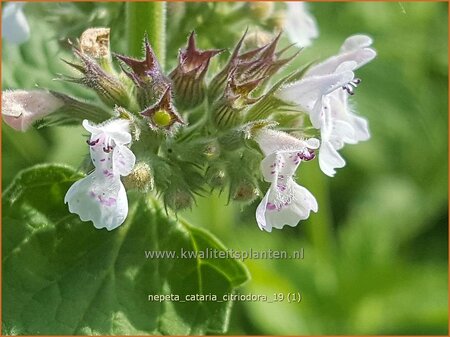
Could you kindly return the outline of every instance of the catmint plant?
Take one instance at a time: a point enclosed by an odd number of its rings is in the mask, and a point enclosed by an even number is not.
[[[298,44],[280,48],[281,32],[262,45],[251,47],[246,45],[251,32],[247,31],[230,47],[229,57],[216,72],[210,70],[211,61],[220,64],[219,55],[229,53],[224,49],[203,49],[193,30],[186,38],[186,45],[180,48],[176,67],[165,72],[147,36],[142,36],[142,57],[133,57],[119,51],[110,52],[109,38],[115,29],[99,27],[85,30],[77,42],[71,42],[74,60],[62,60],[80,75],[63,75],[58,79],[83,86],[95,92],[101,104],[94,104],[51,90],[6,90],[2,97],[2,113],[4,122],[18,131],[26,131],[31,125],[48,126],[81,124],[90,135],[86,141],[86,153],[90,154],[90,166],[85,177],[74,183],[67,192],[64,200],[70,212],[77,214],[82,221],[90,221],[97,229],[113,230],[124,223],[129,209],[127,191],[134,190],[141,194],[159,199],[166,209],[176,212],[195,206],[196,196],[211,193],[215,190],[226,191],[230,201],[246,205],[258,201],[256,220],[259,228],[268,232],[288,226],[295,226],[320,208],[314,196],[307,189],[296,182],[296,175],[307,162],[318,159],[320,168],[327,176],[334,176],[338,168],[344,167],[345,161],[339,152],[346,144],[355,144],[370,138],[367,120],[357,114],[351,107],[351,101],[361,81],[354,72],[375,58],[376,53],[372,47],[372,39],[364,34],[348,37],[336,55],[296,70],[280,79],[280,71],[293,60],[301,56],[297,47],[307,46],[319,35],[315,21],[301,4],[287,4],[290,13],[286,28],[289,38]],[[301,37],[296,34],[296,14],[308,35]]]

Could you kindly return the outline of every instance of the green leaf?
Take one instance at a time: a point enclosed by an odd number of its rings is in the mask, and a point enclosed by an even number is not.
[[[249,278],[247,270],[241,262],[232,259],[192,258],[146,258],[145,251],[173,251],[179,254],[181,249],[191,253],[209,250],[226,251],[225,247],[207,231],[169,217],[162,211],[158,201],[146,200],[136,195],[130,195],[130,211],[126,222],[119,228],[111,232],[95,229],[91,223],[82,223],[76,215],[68,213],[63,201],[67,188],[81,176],[67,166],[41,165],[21,172],[3,195],[3,329],[5,334],[58,334],[62,335],[85,334],[119,335],[140,334],[165,334],[180,335],[214,333],[226,333],[232,303],[220,301],[224,294],[231,293]],[[204,294],[217,295],[217,301],[149,301],[148,296],[158,294],[168,294],[179,295],[181,300],[187,295]]]

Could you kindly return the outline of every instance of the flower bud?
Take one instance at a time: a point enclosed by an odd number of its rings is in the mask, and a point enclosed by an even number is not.
[[[162,95],[157,103],[141,112],[141,115],[146,116],[150,127],[155,130],[162,129],[167,130],[171,130],[172,126],[176,123],[181,124],[186,124],[182,118],[177,111],[172,103],[172,96],[170,87],[167,87],[165,91]]]
[[[195,37],[194,31],[189,36],[187,47],[179,52],[179,62],[176,68],[170,73],[169,77],[172,79],[174,87],[176,104],[180,109],[190,109],[194,108],[203,102],[205,96],[206,88],[204,80],[211,58],[223,51],[221,50],[200,50],[196,48]]]
[[[280,37],[280,33],[272,41],[263,46],[240,54],[240,50],[247,35],[246,31],[236,46],[225,68],[214,77],[209,85],[208,94],[208,98],[210,103],[221,97],[221,93],[227,90],[228,82],[232,76],[235,82],[240,84],[257,82],[260,87],[263,83],[262,79],[267,80],[272,76],[283,66],[292,60],[298,53],[284,59],[280,59],[283,53],[289,49],[289,47],[277,52],[276,51],[277,45]]]
[[[259,193],[258,189],[254,183],[252,181],[248,180],[241,180],[240,182],[236,184],[232,184],[232,188],[230,192],[232,200],[245,203],[250,203],[254,201],[259,195]]]
[[[128,107],[129,101],[129,97],[125,87],[114,75],[106,73],[104,69],[91,57],[74,47],[73,50],[74,54],[81,60],[82,64],[77,64],[64,60],[64,62],[77,70],[84,75],[82,78],[64,77],[62,79],[72,82],[81,84],[95,90],[100,99],[106,104],[112,107],[116,105]]]
[[[239,124],[243,120],[244,110],[248,106],[257,102],[260,98],[255,98],[249,97],[251,92],[264,80],[264,78],[260,78],[244,83],[237,83],[233,73],[228,82],[223,96],[213,104],[211,111],[212,121],[215,126],[222,129],[225,129],[233,127]]]
[[[203,148],[203,155],[209,160],[213,160],[219,157],[220,153],[220,146],[218,142],[216,141],[210,141],[206,143]]]
[[[223,134],[218,138],[219,143],[221,147],[228,151],[234,151],[238,149],[243,147],[245,144],[245,135],[242,129],[240,128],[234,128],[230,130],[229,130]]]
[[[126,56],[115,54],[115,56],[121,63],[121,67],[124,73],[132,80],[136,87],[137,91],[137,99],[140,106],[143,109],[156,103],[161,96],[171,84],[169,79],[164,76],[163,72],[146,36],[144,40],[145,59],[139,60]]]
[[[227,181],[227,176],[225,168],[220,165],[211,165],[207,170],[205,176],[205,178],[208,184],[213,188],[220,188],[224,187]]]
[[[132,172],[127,176],[123,178],[125,187],[128,189],[136,189],[140,191],[145,193],[154,188],[154,180],[153,175],[150,168],[148,164],[142,162],[138,162],[135,166]]]
[[[192,195],[189,191],[180,189],[169,189],[164,195],[164,201],[167,206],[172,209],[176,211],[180,211],[189,208],[191,208],[193,204],[193,200],[194,200]]]
[[[16,90],[12,91],[2,91],[2,111],[3,121],[11,127],[19,131],[25,131],[35,122],[58,110],[59,109],[64,106],[64,101],[47,91],[41,90],[26,91],[24,90]]]
[[[220,129],[227,129],[232,127],[238,125],[243,118],[243,114],[242,109],[233,107],[233,98],[222,97],[221,99],[215,102],[211,109],[211,120],[214,125],[215,126]]]

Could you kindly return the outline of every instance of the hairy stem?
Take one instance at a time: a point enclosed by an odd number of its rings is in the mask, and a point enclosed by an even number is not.
[[[162,67],[164,68],[166,48],[166,2],[126,2],[126,17],[128,52],[135,57],[141,56],[142,52],[142,46],[144,35],[147,33],[151,45]]]

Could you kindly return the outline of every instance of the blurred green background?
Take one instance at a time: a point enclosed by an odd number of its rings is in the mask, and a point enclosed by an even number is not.
[[[448,334],[448,328],[448,78],[448,5],[444,3],[396,3],[312,3],[309,7],[319,25],[320,37],[295,60],[283,73],[335,53],[346,37],[356,33],[366,33],[374,38],[378,59],[357,72],[363,80],[353,100],[358,112],[369,120],[372,139],[356,146],[348,145],[342,152],[348,164],[333,178],[324,177],[315,161],[303,164],[298,171],[298,181],[316,195],[320,211],[298,226],[268,233],[259,230],[253,215],[258,202],[246,207],[226,204],[226,195],[198,199],[198,207],[182,215],[197,225],[208,229],[228,247],[238,250],[285,250],[289,252],[304,248],[304,260],[246,260],[252,279],[239,292],[245,294],[303,293],[302,303],[235,302],[230,324],[229,334]],[[19,47],[3,43],[2,78],[3,89],[43,87],[91,98],[91,93],[73,85],[53,81],[57,74],[69,71],[59,59],[69,55],[65,37],[74,38],[86,28],[97,25],[112,26],[112,50],[124,52],[122,12],[123,3],[40,4],[26,4],[25,11],[31,27],[31,40]],[[169,5],[167,69],[175,64],[177,52],[192,29],[197,29],[200,47],[230,47],[235,43],[244,29],[270,31],[245,4],[174,3]],[[79,166],[86,153],[82,128],[51,128],[18,133],[3,124],[2,137],[3,188],[7,187],[17,172],[36,163],[56,162]]]

